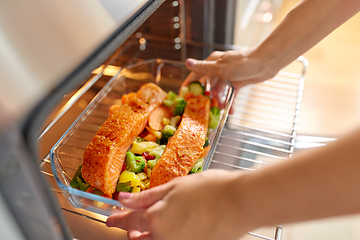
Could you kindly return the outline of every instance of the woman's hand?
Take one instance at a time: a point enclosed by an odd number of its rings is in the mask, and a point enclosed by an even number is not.
[[[236,89],[238,89],[246,85],[261,82],[273,77],[281,69],[276,69],[265,63],[267,61],[261,57],[256,48],[243,48],[243,49],[234,51],[234,50],[225,52],[215,51],[205,60],[201,61],[202,60],[188,59],[186,61],[186,67],[193,72],[188,77],[184,82],[183,87],[193,81],[208,77],[217,77],[224,80],[229,80]]]
[[[253,171],[237,171],[207,170],[203,172],[177,178],[165,184],[140,193],[132,194],[120,194],[120,200],[123,205],[136,210],[121,212],[108,218],[107,225],[128,230],[128,236],[130,240],[160,240],[237,239],[253,229],[264,226],[271,226],[302,221],[360,213],[360,160],[360,128],[352,133],[344,136],[338,140],[320,148],[316,148],[293,156],[291,160],[283,161],[271,166]]]
[[[233,185],[240,173],[235,171],[231,172],[220,170],[207,170],[207,171],[177,178],[163,185],[136,194],[126,193],[120,193],[120,202],[127,207],[135,209],[131,211],[125,211],[109,217],[107,221],[107,226],[114,227],[118,227],[127,230],[129,239],[137,239],[148,240],[152,239],[163,240],[181,240],[185,239],[189,240],[208,239],[237,239],[253,228],[248,219],[244,222],[245,217],[241,209],[241,205],[234,192]]]

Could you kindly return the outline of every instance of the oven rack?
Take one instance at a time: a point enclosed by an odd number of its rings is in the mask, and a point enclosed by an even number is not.
[[[240,170],[251,171],[272,165],[278,162],[291,158],[294,148],[298,122],[304,87],[305,75],[308,66],[308,62],[304,57],[299,57],[297,61],[302,65],[302,69],[299,73],[285,72],[281,71],[272,79],[261,83],[244,87],[238,91],[234,100],[232,108],[233,112],[229,115],[224,129],[222,133],[214,154],[210,161],[210,168],[217,168],[229,170]],[[277,225],[274,233],[266,229],[260,230],[260,234],[250,232],[249,235],[262,239],[275,240],[281,240],[282,225]],[[273,233],[275,237],[267,237]]]
[[[229,170],[239,170],[252,171],[290,158],[294,150],[297,127],[304,86],[305,74],[308,64],[307,60],[300,56],[297,62],[301,62],[302,68],[301,73],[280,72],[272,79],[265,82],[244,87],[238,91],[234,100],[232,109],[232,113],[228,115],[227,121],[220,137],[219,142],[209,163],[209,168],[217,168]],[[40,164],[41,171],[45,176],[50,184],[52,190],[56,192],[60,200],[61,209],[87,218],[98,222],[105,223],[105,217],[101,215],[74,208],[62,198],[61,192],[56,183],[51,170],[49,155],[47,155]],[[281,240],[282,225],[279,225],[269,232],[266,228],[263,232],[251,232],[242,239],[257,238],[271,240]],[[104,115],[100,113],[99,118],[93,121],[101,121],[105,120]],[[88,81],[92,83],[101,76],[96,75]],[[75,102],[78,99],[73,97],[69,101]],[[83,129],[85,131],[91,131],[95,134],[96,130]],[[78,91],[85,91],[89,89],[85,87]],[[103,109],[107,109],[105,105]]]
[[[230,170],[236,169],[247,170],[254,170],[271,165],[277,162],[290,158],[294,150],[294,146],[304,86],[305,72],[308,64],[306,60],[301,57],[297,60],[302,62],[303,66],[303,72],[299,74],[284,72],[280,72],[272,79],[265,82],[244,87],[238,91],[233,103],[233,113],[229,114],[225,127],[222,133],[214,155],[210,162],[210,167],[222,168]]]

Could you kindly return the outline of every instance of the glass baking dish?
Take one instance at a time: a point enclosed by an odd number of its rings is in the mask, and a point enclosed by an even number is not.
[[[160,86],[163,90],[178,92],[183,81],[185,80],[189,73],[184,64],[180,62],[167,60],[153,59],[130,65],[122,69],[113,77],[109,81],[90,103],[52,148],[50,154],[51,167],[56,181],[66,199],[75,207],[87,210],[108,216],[124,208],[118,201],[105,198],[100,196],[75,189],[70,186],[70,182],[77,169],[82,163],[82,158],[84,151],[95,135],[98,129],[108,117],[109,108],[125,94],[136,91],[144,84],[148,82],[153,82]],[[205,158],[203,164],[203,169],[207,169],[225,123],[234,95],[234,89],[228,81],[213,81],[207,87],[209,88],[211,97],[217,99],[221,110],[221,114],[220,121],[217,128],[212,131],[209,137],[211,149]]]

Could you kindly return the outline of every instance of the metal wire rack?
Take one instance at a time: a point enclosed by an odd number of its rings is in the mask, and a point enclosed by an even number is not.
[[[229,114],[226,126],[224,130],[212,160],[211,166],[219,168],[249,170],[253,170],[270,165],[284,159],[290,158],[293,153],[300,108],[302,97],[304,82],[304,74],[292,74],[281,72],[272,79],[260,84],[245,87],[238,92],[233,104],[233,113]]]
[[[246,86],[238,91],[233,104],[233,113],[229,114],[227,122],[210,164],[210,168],[217,168],[229,170],[242,170],[251,171],[272,165],[276,163],[290,158],[293,153],[300,110],[304,88],[305,74],[308,64],[307,60],[300,56],[298,60],[302,66],[302,71],[298,73],[280,72],[272,79],[259,84]],[[282,226],[278,225],[275,230],[275,234],[274,238],[255,233],[248,234],[257,238],[279,240],[281,239]]]

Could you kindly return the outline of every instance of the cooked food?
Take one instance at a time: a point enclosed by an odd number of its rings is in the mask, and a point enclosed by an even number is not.
[[[139,91],[122,96],[120,105],[115,105],[110,108],[109,117],[100,128],[83,155],[83,165],[79,167],[70,184],[72,187],[106,197],[117,199],[117,193],[122,191],[129,192],[138,192],[164,183],[176,177],[194,173],[202,171],[203,160],[210,149],[208,135],[211,130],[217,126],[220,115],[220,109],[210,106],[212,99],[207,96],[203,86],[199,82],[192,84],[192,88],[182,87],[179,95],[171,91],[167,93],[154,84],[150,83],[142,86]]]
[[[168,143],[163,154],[156,164],[152,171],[150,182],[150,188],[163,184],[176,177],[187,175],[190,171],[203,152],[208,129],[209,114],[210,108],[210,99],[202,95],[198,95],[198,96],[190,98],[187,103],[181,122],[177,130]]]
[[[191,82],[188,86],[189,90],[189,92],[191,92],[195,95],[193,96],[204,95],[205,91],[205,88],[200,82],[196,81],[195,82]]]
[[[125,157],[127,151],[136,137],[143,131],[148,121],[148,118],[152,110],[161,104],[167,95],[160,87],[152,83],[148,83],[143,85],[136,94],[129,94],[123,99],[123,105],[113,105],[110,110],[110,116],[100,128],[86,149],[83,158],[82,175],[83,179],[93,187],[98,189],[107,195],[112,195],[115,191],[116,187]]]
[[[171,110],[167,107],[162,105],[163,106],[159,106],[152,111],[149,118],[149,127],[153,129],[158,131],[162,129],[163,129],[166,124],[162,121],[164,118],[170,119],[172,116]]]

